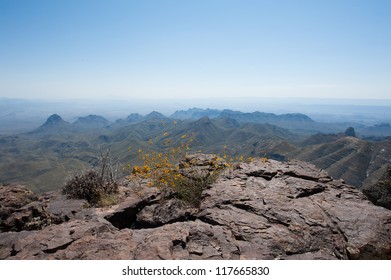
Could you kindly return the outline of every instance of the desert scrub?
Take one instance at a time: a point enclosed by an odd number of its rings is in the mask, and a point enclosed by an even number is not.
[[[115,195],[118,191],[118,185],[116,177],[116,169],[111,159],[109,151],[104,154],[100,153],[100,164],[98,168],[85,171],[75,175],[67,180],[61,192],[69,198],[78,199],[86,199],[90,206],[97,206],[101,207],[111,205],[116,203]]]
[[[189,136],[185,134],[180,136],[180,140],[175,146],[170,138],[166,138],[163,143],[164,148],[160,151],[154,151],[146,152],[141,149],[138,150],[138,158],[142,164],[133,166],[127,165],[130,171],[129,180],[138,180],[143,179],[148,180],[148,186],[160,189],[165,193],[176,197],[194,206],[198,206],[200,202],[202,191],[216,180],[219,170],[227,166],[224,160],[218,156],[210,155],[189,155],[190,150],[190,145],[194,140],[194,136]],[[162,136],[168,136],[167,131]],[[208,162],[205,162],[205,157],[208,157]],[[202,164],[198,161],[204,161]],[[148,142],[152,143],[152,139]]]
[[[209,186],[216,181],[221,171],[227,166],[223,160],[216,156],[212,157],[217,160],[211,162],[206,165],[199,165],[195,159],[199,156],[211,156],[209,155],[186,155],[184,159],[178,164],[174,165],[168,162],[167,161],[167,156],[163,154],[160,158],[158,154],[157,162],[151,168],[148,163],[142,166],[134,166],[130,179],[140,178],[149,179],[149,187],[155,187],[170,195],[175,197],[193,206],[198,207],[200,203],[202,192]],[[148,159],[152,159],[155,157],[148,157]]]
[[[212,171],[200,169],[196,168],[192,170],[183,171],[179,180],[177,180],[175,186],[173,187],[174,191],[174,196],[182,200],[195,207],[198,207],[201,201],[202,193],[207,188],[216,181],[220,173],[218,170]]]

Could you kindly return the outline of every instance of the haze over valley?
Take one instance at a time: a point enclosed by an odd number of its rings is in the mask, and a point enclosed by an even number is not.
[[[336,179],[342,178],[348,183],[358,188],[375,183],[385,171],[391,159],[391,141],[390,112],[389,107],[376,105],[360,105],[350,106],[343,104],[324,105],[298,104],[299,108],[316,111],[316,105],[320,114],[306,114],[294,112],[295,104],[274,104],[274,112],[289,112],[276,114],[269,112],[254,111],[250,112],[226,109],[221,109],[224,105],[206,109],[196,108],[177,110],[168,115],[173,105],[161,103],[157,106],[166,114],[155,111],[144,114],[139,114],[148,109],[146,102],[144,108],[140,106],[126,115],[125,111],[139,103],[92,103],[89,108],[86,103],[56,102],[2,99],[2,114],[3,130],[0,136],[0,182],[5,184],[14,183],[26,184],[38,192],[61,189],[66,178],[81,170],[97,166],[99,151],[110,150],[113,158],[117,159],[121,170],[119,176],[124,177],[129,171],[122,172],[122,166],[138,164],[137,153],[138,149],[155,150],[164,150],[162,143],[168,138],[176,142],[180,141],[182,135],[192,135],[194,141],[190,147],[189,153],[203,152],[224,155],[234,161],[249,157],[264,157],[284,161],[295,159],[307,161],[327,171]],[[273,108],[271,102],[252,106]],[[326,116],[332,116],[325,122],[324,112],[320,108],[328,108]],[[337,111],[346,108],[345,115]],[[47,114],[57,109],[61,113]],[[148,140],[153,140],[153,145],[148,144]]]
[[[0,134],[10,134],[30,131],[42,124],[52,114],[59,114],[67,121],[74,122],[77,118],[91,114],[101,115],[113,123],[116,119],[126,118],[131,112],[145,115],[153,111],[158,111],[167,116],[173,115],[176,111],[186,110],[190,108],[209,108],[221,110],[230,109],[248,113],[256,111],[278,114],[297,113],[305,114],[315,121],[322,123],[350,123],[358,125],[372,126],[391,122],[391,100],[385,100],[356,99],[288,98],[281,99],[275,98],[240,97],[234,98],[212,98],[204,99],[200,98],[186,99],[179,97],[175,99],[155,99],[151,100],[138,98],[118,100],[112,99],[105,100],[93,99],[28,99],[0,97]]]

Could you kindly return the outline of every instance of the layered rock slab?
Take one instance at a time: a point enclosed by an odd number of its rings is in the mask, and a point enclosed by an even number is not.
[[[277,258],[294,259],[385,259],[391,258],[390,219],[390,212],[375,206],[366,199],[360,191],[339,181],[334,181],[323,170],[318,170],[311,165],[301,162],[282,163],[268,160],[267,162],[257,161],[252,163],[239,165],[237,170],[232,171],[218,180],[215,185],[204,193],[204,197],[199,218],[209,223],[219,225],[229,225],[237,241],[241,259],[273,259]]]
[[[337,180],[333,180],[327,173],[309,164],[297,161],[281,162],[270,160],[255,160],[226,169],[208,189],[204,191],[199,208],[190,207],[170,196],[164,195],[159,191],[142,185],[136,190],[130,187],[122,187],[121,203],[112,207],[85,209],[70,199],[68,205],[61,196],[50,197],[43,208],[52,215],[63,218],[60,224],[45,225],[39,230],[6,231],[0,234],[0,259],[7,259],[391,259],[391,211],[374,205],[358,190]]]

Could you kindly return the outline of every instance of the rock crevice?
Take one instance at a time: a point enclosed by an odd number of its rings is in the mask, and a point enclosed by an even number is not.
[[[239,164],[233,169],[228,169],[219,176],[217,181],[204,190],[199,207],[195,208],[175,198],[162,195],[161,191],[145,186],[137,190],[124,186],[120,186],[120,204],[104,208],[85,208],[83,201],[68,200],[63,196],[53,193],[38,197],[19,186],[0,186],[0,193],[0,259],[391,259],[391,211],[374,205],[358,190],[340,181],[334,180],[326,173],[305,162],[281,162],[263,159]],[[192,157],[191,161],[208,170],[208,161],[202,160],[202,155]],[[35,223],[34,227],[26,226],[30,223]]]

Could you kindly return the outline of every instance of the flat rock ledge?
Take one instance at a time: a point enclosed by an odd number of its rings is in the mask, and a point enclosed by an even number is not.
[[[136,188],[124,185],[120,189],[120,204],[104,208],[85,208],[83,200],[69,200],[57,193],[36,196],[21,186],[0,186],[0,259],[152,259],[156,260],[181,259],[391,259],[391,211],[374,205],[358,190],[338,180],[334,180],[325,172],[307,163],[298,161],[284,162],[260,159],[227,168],[211,186],[203,192],[200,208],[193,208],[174,198],[165,196],[158,190],[142,185]]]

